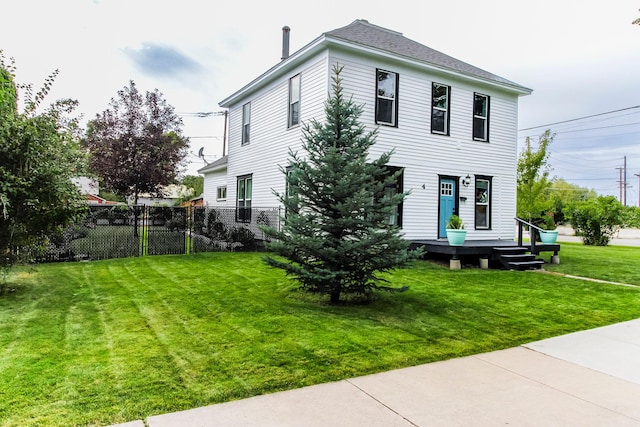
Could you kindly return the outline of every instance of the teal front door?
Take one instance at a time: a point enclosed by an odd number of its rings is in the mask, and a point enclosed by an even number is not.
[[[455,205],[456,185],[457,180],[442,178],[440,179],[439,202],[439,226],[438,237],[442,238],[446,237],[446,225],[451,215],[455,213],[456,203]]]

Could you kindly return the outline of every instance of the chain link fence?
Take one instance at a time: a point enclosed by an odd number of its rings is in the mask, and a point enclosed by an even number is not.
[[[43,255],[37,259],[42,262],[97,260],[151,255],[182,254],[217,251],[256,251],[263,250],[266,237],[259,226],[264,225],[280,229],[280,212],[278,208],[241,208],[174,207],[113,205],[111,206],[90,206],[84,217],[60,233],[51,237]]]

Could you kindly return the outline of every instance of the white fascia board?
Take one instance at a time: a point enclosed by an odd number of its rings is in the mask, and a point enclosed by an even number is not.
[[[404,56],[343,40],[329,37],[324,34],[273,67],[251,82],[233,94],[219,102],[220,108],[228,108],[271,82],[295,67],[323,48],[333,45],[371,55],[405,63],[416,67],[450,75],[455,77],[488,85],[519,95],[529,95],[533,90],[516,84],[510,84],[480,77],[448,68],[439,66]]]
[[[462,79],[481,83],[497,87],[510,92],[514,92],[519,95],[529,95],[534,91],[526,87],[515,84],[513,85],[492,80],[473,75],[448,68],[439,66],[429,63],[386,51],[338,39],[330,39],[330,44],[338,45],[344,48],[361,52],[366,53],[372,56],[382,57],[412,65],[412,66],[451,75]]]
[[[322,35],[291,55],[286,59],[282,61],[239,90],[221,101],[217,104],[222,108],[228,108],[253,93],[259,90],[298,65],[324,47],[326,38]]]
[[[198,174],[202,174],[219,171],[228,169],[227,168],[227,163],[224,163],[224,164],[212,166],[210,165],[205,166],[202,168],[197,170]]]

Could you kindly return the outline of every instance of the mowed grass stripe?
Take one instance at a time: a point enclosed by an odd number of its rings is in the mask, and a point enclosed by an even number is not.
[[[0,298],[0,342],[13,346],[0,349],[0,383],[9,385],[0,389],[0,425],[101,425],[132,420],[167,412],[412,365],[509,347],[538,339],[640,317],[640,290],[532,273],[470,269],[454,272],[433,263],[420,261],[386,276],[393,286],[410,286],[409,291],[398,294],[381,293],[370,305],[329,306],[322,297],[296,292],[297,285],[261,262],[262,254],[240,253],[219,253],[123,259],[97,262],[38,266],[36,271],[18,269],[12,279],[18,291]],[[34,379],[23,383],[16,375],[29,375]]]

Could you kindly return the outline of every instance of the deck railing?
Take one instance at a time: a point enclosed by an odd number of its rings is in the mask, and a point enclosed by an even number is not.
[[[532,253],[535,253],[536,241],[537,234],[545,230],[537,226],[517,217],[515,217],[516,222],[518,226],[518,238],[517,242],[519,246],[522,246],[523,240],[523,232],[524,226],[528,226],[529,230],[531,250]]]

